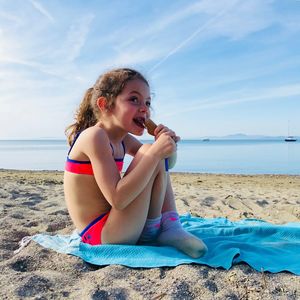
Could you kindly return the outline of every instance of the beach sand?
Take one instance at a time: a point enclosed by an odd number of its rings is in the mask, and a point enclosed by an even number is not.
[[[38,233],[61,234],[71,233],[74,228],[67,212],[63,192],[63,173],[50,171],[37,172],[0,170],[0,215],[1,219],[0,238],[0,299],[157,299],[300,299],[300,277],[286,272],[275,274],[255,271],[246,264],[241,264],[229,270],[217,269],[199,265],[181,265],[177,267],[170,267],[146,269],[142,268],[134,269],[118,265],[99,267],[88,264],[76,257],[58,253],[44,248],[33,242],[16,255],[12,252],[18,248],[18,243],[22,237]],[[192,215],[206,218],[217,217],[226,217],[233,221],[248,218],[257,218],[278,224],[289,222],[300,222],[300,176],[281,176],[269,175],[249,176],[171,173],[179,214],[190,212]]]

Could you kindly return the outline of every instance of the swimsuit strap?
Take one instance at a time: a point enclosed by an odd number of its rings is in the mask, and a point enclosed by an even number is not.
[[[126,153],[125,147],[125,144],[123,140],[122,139],[122,143],[121,141],[123,147],[124,153],[124,157]]]
[[[82,132],[78,132],[75,136],[73,140],[69,150],[68,153],[68,157],[76,141],[81,133]],[[121,143],[123,148],[124,154],[123,159],[126,153],[125,144],[123,140],[122,141]],[[112,154],[114,157],[114,149],[110,141],[110,145],[112,149]]]
[[[124,154],[124,156],[122,157],[124,157],[126,153],[125,144],[123,140],[122,141],[121,143],[123,148]],[[114,157],[114,149],[111,142],[110,141],[110,145],[112,150],[112,154]]]
[[[112,150],[112,154],[114,157],[114,149],[110,141],[110,145]]]
[[[69,152],[68,150],[68,155],[69,155],[76,141],[81,133],[82,132],[78,132],[75,136],[70,147]]]

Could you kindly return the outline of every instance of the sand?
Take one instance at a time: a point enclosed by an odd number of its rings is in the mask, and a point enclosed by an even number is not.
[[[206,299],[300,299],[300,277],[286,272],[275,274],[255,271],[246,264],[241,264],[229,270],[217,269],[199,265],[183,265],[176,267],[170,267],[146,269],[142,268],[134,269],[118,265],[99,267],[86,263],[79,258],[45,249],[32,242],[18,254],[14,255],[13,251],[18,248],[18,241],[24,236],[45,232],[52,234],[67,234],[72,232],[74,228],[66,210],[63,193],[63,172],[38,172],[0,170],[0,299]],[[300,176],[281,176],[269,175],[250,176],[171,173],[179,214],[189,212],[195,216],[206,217],[226,217],[233,221],[247,218],[257,218],[278,224],[288,222],[300,222]]]

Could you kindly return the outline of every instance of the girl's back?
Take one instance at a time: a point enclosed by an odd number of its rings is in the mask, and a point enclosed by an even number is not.
[[[101,191],[92,173],[89,173],[90,168],[92,170],[90,161],[86,154],[87,148],[92,144],[91,137],[93,132],[100,133],[101,128],[91,127],[82,132],[77,138],[68,155],[69,171],[65,171],[64,178],[64,190],[66,203],[71,217],[77,229],[80,230],[84,229],[87,223],[103,213],[109,211],[111,206],[106,200]],[[74,172],[71,171],[72,168]]]

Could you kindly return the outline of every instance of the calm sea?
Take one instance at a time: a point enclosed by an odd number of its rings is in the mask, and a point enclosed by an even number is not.
[[[212,140],[208,141],[196,140],[183,140],[178,145],[178,154],[177,165],[171,170],[177,172],[221,173],[232,174],[287,174],[300,175],[300,141],[288,143],[280,140]],[[32,170],[63,170],[68,147],[64,140],[2,140],[0,143],[0,168],[9,169]],[[125,167],[131,162],[129,157],[125,159]]]

